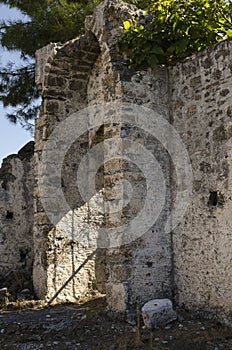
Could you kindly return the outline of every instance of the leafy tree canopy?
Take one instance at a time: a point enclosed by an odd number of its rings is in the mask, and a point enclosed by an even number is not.
[[[153,67],[160,63],[171,63],[200,51],[218,42],[232,37],[232,1],[226,0],[169,0],[165,1],[159,0],[155,0],[147,2],[142,1],[147,13],[152,15],[152,20],[149,24],[139,23],[132,23],[128,21],[123,22],[126,33],[122,41],[121,46],[122,50],[127,52],[131,63],[138,67],[149,66]]]

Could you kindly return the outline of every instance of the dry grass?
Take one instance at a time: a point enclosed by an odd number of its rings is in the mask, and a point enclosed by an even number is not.
[[[36,310],[44,308],[48,305],[47,304],[45,301],[41,300],[23,300],[9,301],[9,299],[8,298],[5,302],[0,305],[0,310],[1,312],[15,310]]]

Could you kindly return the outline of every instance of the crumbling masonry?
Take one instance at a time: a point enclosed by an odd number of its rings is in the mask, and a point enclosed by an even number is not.
[[[108,305],[111,310],[131,313],[137,303],[141,305],[150,299],[167,297],[191,310],[198,310],[215,314],[221,320],[232,324],[232,236],[231,232],[232,192],[232,152],[231,148],[232,132],[232,41],[225,41],[174,66],[136,71],[130,67],[127,60],[119,50],[118,46],[122,33],[121,23],[129,18],[146,21],[146,14],[132,6],[117,0],[103,2],[95,11],[93,16],[86,20],[86,35],[63,44],[50,44],[37,52],[36,82],[43,97],[40,117],[36,120],[34,162],[34,219],[31,204],[33,180],[31,160],[14,157],[6,160],[0,172],[1,190],[1,248],[0,271],[2,276],[13,268],[22,270],[32,262],[31,250],[34,244],[33,265],[33,282],[36,295],[40,298],[51,298],[95,248],[91,245],[87,246],[72,232],[78,232],[79,226],[74,224],[76,219],[87,222],[94,235],[102,224],[115,227],[137,216],[142,208],[147,194],[146,177],[136,165],[117,157],[104,163],[106,155],[105,143],[109,140],[116,140],[118,146],[125,138],[135,141],[147,148],[158,162],[165,180],[166,190],[164,205],[158,219],[144,234],[130,243],[113,248],[97,249],[96,254],[60,293],[57,298],[64,301],[72,301],[95,290],[106,293]],[[192,195],[186,212],[179,225],[169,233],[165,230],[165,224],[171,211],[177,191],[175,165],[169,154],[161,143],[146,131],[111,118],[103,125],[89,129],[73,142],[62,162],[61,177],[51,179],[64,193],[69,209],[60,208],[57,222],[52,222],[41,200],[39,177],[45,178],[56,170],[57,158],[44,165],[43,153],[45,145],[52,133],[65,120],[84,108],[112,102],[127,103],[146,107],[158,114],[174,127],[186,147],[193,171]],[[118,199],[125,200],[124,187],[114,191],[120,179],[125,178],[131,183],[133,194],[130,203],[117,212],[108,215],[92,213],[88,204],[81,195],[76,180],[78,168],[83,158],[96,144],[102,147],[100,154],[102,166],[96,175],[96,194],[104,193],[106,203]],[[23,186],[26,209],[10,199],[20,195]],[[16,239],[20,241],[18,258],[11,259]],[[21,177],[23,165],[28,167],[27,176]],[[34,239],[32,239],[30,225],[34,221]],[[54,152],[61,147],[57,142],[54,146]],[[86,174],[87,181],[91,173],[91,167]],[[10,164],[6,173],[6,161]],[[54,211],[58,208],[54,201]]]
[[[0,172],[0,213],[1,217],[0,226],[0,287],[10,286],[11,293],[32,287],[31,274],[32,276],[33,254],[33,198],[34,176],[34,164],[33,160],[34,148],[34,143],[30,142],[19,151],[17,155],[12,155],[4,159]]]

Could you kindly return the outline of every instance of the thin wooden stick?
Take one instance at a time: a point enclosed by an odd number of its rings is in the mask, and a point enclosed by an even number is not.
[[[86,264],[95,254],[96,252],[96,250],[92,252],[85,260],[73,273],[60,289],[56,292],[54,296],[48,301],[48,305],[50,305],[57,297],[61,292],[68,284],[76,275]]]

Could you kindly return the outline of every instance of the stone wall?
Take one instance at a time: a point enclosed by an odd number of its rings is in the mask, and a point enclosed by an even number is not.
[[[231,306],[231,248],[230,225],[231,189],[230,179],[231,95],[230,91],[231,77],[231,41],[221,43],[172,67],[158,67],[153,70],[135,71],[120,52],[118,43],[122,35],[121,23],[128,18],[139,18],[142,24],[149,19],[142,11],[119,1],[105,1],[95,11],[94,16],[87,19],[85,36],[62,45],[51,44],[37,52],[37,83],[42,92],[43,100],[41,115],[36,124],[35,148],[36,166],[35,209],[35,246],[34,285],[38,296],[49,298],[60,288],[87,256],[97,248],[96,255],[66,287],[58,297],[62,300],[73,300],[96,289],[106,293],[109,309],[122,312],[135,310],[135,304],[142,304],[150,299],[169,297],[178,304],[193,310],[216,313],[225,321],[230,322]],[[149,182],[137,165],[127,160],[131,150],[126,144],[127,139],[149,150],[151,156],[158,161],[166,185],[163,207],[159,216],[146,232],[129,242],[121,240],[119,246],[91,246],[89,237],[97,237],[98,243],[104,241],[98,238],[103,226],[109,230],[117,228],[119,237],[123,237],[120,226],[134,220],[143,208],[149,189],[145,186]],[[189,203],[180,203],[187,211],[180,224],[171,231],[166,229],[166,222],[174,207],[179,184],[177,178],[186,176],[183,164],[175,164],[175,151],[182,158],[181,150],[176,147],[174,133],[169,127],[172,123],[183,143],[181,148],[186,148],[193,172],[193,192]],[[44,145],[58,126],[79,110],[84,114],[86,132],[74,141],[65,156],[58,152],[50,163],[43,160]],[[161,117],[166,128],[162,129],[158,139],[145,128],[141,128],[135,123],[125,123],[126,108],[116,111],[111,105],[115,102],[126,105],[147,107],[153,119]],[[69,206],[61,206],[62,201],[55,201],[52,215],[48,215],[46,201],[41,205],[41,191],[38,174],[44,179],[52,174],[57,174],[56,167],[59,162],[59,157],[63,158],[59,171],[60,179],[50,177],[50,181],[57,184],[56,190],[52,189],[52,196],[60,198],[60,187]],[[95,190],[83,198],[77,186],[77,172],[83,158],[86,162],[85,183],[84,188],[88,194],[96,164],[101,165],[95,175]],[[72,130],[83,126],[77,113],[76,118],[80,124],[62,124],[67,137],[73,136]],[[131,203],[126,203],[126,188],[121,179],[129,180],[132,191]],[[103,211],[95,212],[91,203],[101,202],[104,197]],[[97,145],[99,151],[96,159],[86,158],[87,154],[93,152]],[[151,168],[149,176],[154,181],[160,181],[155,169]],[[159,187],[152,202],[159,206]],[[55,149],[63,149],[62,142],[55,140]],[[105,118],[99,125],[95,123],[102,112]],[[94,109],[86,113],[82,111],[86,107]],[[146,226],[146,217],[139,224]],[[147,165],[145,156],[141,167]],[[83,244],[83,236],[89,244]],[[116,205],[117,211],[110,210]]]
[[[25,288],[30,288],[32,293],[32,276],[33,254],[33,235],[32,231],[33,227],[33,188],[34,184],[33,163],[34,143],[30,142],[21,149],[18,154],[12,155],[4,159],[0,172],[0,288],[7,287],[13,295],[21,290]]]
[[[61,121],[87,106],[93,106],[102,102],[107,103],[116,101],[140,103],[151,105],[168,119],[167,100],[167,79],[166,68],[157,72],[155,78],[152,72],[135,73],[125,66],[117,45],[122,32],[119,26],[129,15],[138,16],[144,13],[119,2],[110,5],[106,2],[97,8],[94,17],[87,20],[86,26],[87,34],[60,47],[52,44],[37,53],[37,84],[41,88],[43,96],[42,113],[36,125],[35,147],[36,159],[36,173],[39,165],[44,144],[50,134]],[[72,300],[94,288],[94,282],[102,292],[106,283],[108,303],[112,309],[125,311],[128,305],[149,300],[153,295],[155,290],[158,296],[171,296],[171,281],[170,236],[163,234],[162,219],[142,241],[126,249],[98,250],[98,259],[92,260],[59,296],[60,299]],[[86,252],[80,249],[81,242],[66,234],[72,218],[63,213],[67,219],[59,218],[64,224],[51,225],[39,200],[39,189],[36,181],[35,237],[34,287],[40,297],[50,297],[65,281],[91,250]],[[64,166],[62,184],[70,208],[75,211],[81,209],[81,216],[85,215],[86,209],[75,185],[76,170],[85,153],[95,145],[113,137],[120,140],[123,132],[135,139],[139,131],[114,121],[106,123],[103,128],[94,128],[76,141],[75,145],[65,157],[66,171]],[[98,181],[108,195],[108,202],[112,201],[114,196],[111,189],[118,180],[118,176],[131,178],[139,199],[143,190],[130,165],[123,165],[119,162],[115,161],[104,165],[104,170]],[[132,217],[133,207],[129,211],[108,216],[108,224],[113,225],[120,224],[123,216]],[[157,151],[154,143],[153,152],[158,153],[169,180],[167,155],[163,156],[161,150]],[[141,140],[152,143],[146,136],[141,134]],[[102,148],[102,161],[104,158],[104,142]],[[145,282],[147,289],[140,293]],[[143,276],[147,265],[150,270]],[[71,162],[75,156],[75,167]],[[151,245],[153,234],[156,238]],[[154,103],[155,98],[161,102]],[[97,264],[101,255],[101,263]],[[68,241],[73,244],[70,248]],[[127,293],[128,289],[134,293]],[[53,165],[49,164],[51,170]],[[95,221],[93,217],[89,220]]]
[[[101,40],[103,35],[111,41],[110,31],[100,25],[105,21],[108,25],[113,26],[112,15],[106,12],[110,10],[100,6],[96,11],[95,23],[91,23],[91,17],[86,27],[86,35],[60,46],[51,44],[37,53],[37,83],[42,92],[43,102],[41,115],[36,124],[35,144],[36,164],[35,211],[35,223],[34,227],[35,241],[34,285],[38,297],[51,297],[65,282],[75,270],[93,250],[90,246],[84,246],[79,238],[81,230],[74,232],[75,228],[70,231],[70,227],[73,227],[72,221],[76,218],[82,221],[75,226],[81,225],[83,231],[82,235],[89,236],[89,224],[95,231],[96,221],[101,221],[101,215],[97,217],[90,213],[88,202],[83,201],[76,184],[76,173],[81,160],[90,148],[99,141],[102,132],[96,128],[88,130],[88,115],[85,116],[86,131],[80,138],[76,137],[75,141],[65,157],[62,167],[62,186],[67,202],[67,211],[63,208],[58,208],[59,215],[55,223],[51,224],[40,201],[39,187],[37,183],[38,179],[38,168],[43,161],[41,156],[45,142],[58,124],[89,105],[111,98],[110,94],[114,95],[115,91],[111,91],[114,84],[112,80],[118,77],[112,72],[111,55],[107,42]],[[97,288],[103,291],[105,287],[105,273],[104,252],[98,251],[97,256],[97,261],[93,258],[89,262],[63,291],[58,297],[61,300],[75,300],[79,297],[92,292]],[[56,158],[53,162],[48,165],[49,169],[56,171]],[[47,175],[48,171],[46,167],[42,170],[42,177]],[[103,183],[99,175],[99,186]],[[84,226],[83,222],[87,222],[87,231]],[[90,31],[87,26],[96,27]],[[61,185],[58,179],[57,188]],[[95,277],[95,272],[98,277],[98,282]],[[100,76],[95,80],[96,74]],[[98,72],[100,67],[103,72]],[[73,127],[78,129],[78,124]],[[84,174],[88,180],[88,174]]]
[[[118,47],[119,39],[122,35],[121,23],[130,16],[135,18],[140,16],[143,20],[144,13],[131,6],[117,2],[106,1],[97,8],[93,17],[87,19],[85,36],[60,46],[52,44],[37,52],[37,83],[42,92],[43,102],[41,115],[36,124],[35,146],[36,162],[36,174],[43,163],[42,155],[44,144],[58,124],[84,108],[114,102],[143,104],[162,114],[168,121],[168,78],[166,68],[138,73],[129,68]],[[50,223],[47,214],[40,202],[40,189],[36,179],[35,194],[36,198],[35,215],[35,246],[34,285],[38,297],[51,297],[65,282],[91,251],[83,247],[79,239],[82,224],[76,223],[77,232],[70,232],[74,215],[83,221],[88,215],[88,221],[97,236],[99,229],[99,216],[89,212],[89,204],[84,202],[75,184],[77,169],[84,155],[97,145],[102,148],[98,155],[103,165],[107,150],[107,141],[112,142],[111,149],[114,149],[114,142],[121,142],[124,133],[133,141],[137,139],[139,132],[136,127],[123,124],[123,115],[117,116],[117,123],[112,116],[112,108],[104,105],[105,124],[94,127],[89,126],[88,131],[76,140],[65,156],[63,167],[62,186],[69,208],[65,213],[62,208],[57,209],[60,214],[56,224]],[[159,220],[142,239],[124,248],[122,241],[119,248],[103,247],[97,251],[96,258],[90,261],[85,267],[59,295],[60,300],[72,300],[85,294],[97,287],[102,291],[106,290],[109,307],[117,311],[124,311],[137,303],[143,303],[155,295],[159,297],[172,295],[172,281],[171,238],[170,234],[164,234],[164,219],[167,215],[171,193],[167,193],[166,207]],[[99,191],[104,188],[105,212],[102,218],[106,227],[114,227],[131,218],[142,208],[143,201],[141,197],[144,193],[144,184],[139,170],[133,164],[110,159],[98,173],[96,185]],[[133,199],[131,207],[118,209],[117,213],[107,214],[107,207],[112,207],[118,199],[122,202],[124,193],[115,191],[120,178],[128,178],[137,194]],[[141,143],[151,148],[151,152],[159,158],[168,183],[170,177],[168,156],[153,138],[140,132]],[[49,169],[54,175],[57,159],[54,155],[54,165],[50,163],[43,167],[41,176],[46,177]],[[94,167],[93,160],[86,174],[87,183]],[[93,124],[98,115],[92,115],[86,126]],[[118,150],[112,152],[112,158],[118,156]],[[90,227],[81,233],[88,236]],[[60,180],[58,179],[57,192],[60,186]],[[122,150],[124,155],[128,150]],[[71,216],[69,209],[73,212]]]
[[[174,233],[175,271],[175,281],[178,291],[177,299],[179,304],[184,305],[189,309],[213,311],[231,322],[232,300],[232,241],[231,230],[232,226],[231,219],[232,206],[231,149],[232,145],[231,132],[232,123],[231,119],[232,103],[231,85],[232,81],[232,41],[226,41],[197,55],[190,58],[170,69],[171,97],[171,104],[174,126],[184,142],[190,158],[193,171],[193,190],[192,199],[185,217]]]
[[[51,298],[92,251],[84,248],[77,241],[71,225],[75,215],[75,209],[80,208],[82,217],[88,216],[88,208],[82,200],[76,187],[76,173],[80,161],[88,149],[89,139],[88,131],[72,145],[71,151],[66,154],[62,168],[62,175],[57,184],[58,189],[62,177],[62,188],[65,194],[70,210],[55,207],[50,210],[57,211],[58,215],[55,224],[51,223],[40,201],[38,178],[39,171],[38,166],[43,163],[42,153],[45,143],[57,125],[75,112],[87,106],[87,82],[94,63],[99,54],[99,45],[93,34],[89,33],[86,37],[74,40],[62,46],[50,45],[37,53],[37,83],[41,90],[43,98],[42,110],[40,117],[36,122],[35,143],[35,221],[34,226],[35,254],[33,275],[35,291],[40,298]],[[95,266],[93,258],[72,281],[59,296],[60,300],[74,301],[79,297],[88,293],[95,288],[94,272]],[[48,164],[44,165],[41,177],[56,173],[56,157]],[[59,205],[59,199],[55,205]],[[58,150],[60,145],[56,144]]]
[[[165,223],[170,210],[171,195],[170,190],[170,161],[169,156],[162,144],[152,135],[137,126],[128,124],[122,121],[120,135],[123,145],[122,157],[126,156],[130,159],[133,152],[133,145],[138,143],[143,147],[149,150],[151,156],[159,161],[166,184],[166,195],[164,207],[158,219],[147,231],[143,232],[143,229],[146,225],[147,215],[140,219],[141,233],[130,241],[133,241],[116,249],[109,249],[107,255],[107,265],[109,272],[107,287],[107,298],[109,307],[114,310],[121,311],[128,311],[135,310],[135,304],[141,305],[154,297],[160,298],[165,297],[172,298],[172,282],[173,278],[172,271],[171,237],[170,233],[165,233]],[[168,78],[167,71],[164,67],[153,71],[134,72],[127,69],[127,75],[121,71],[122,92],[121,103],[130,103],[134,105],[144,106],[162,115],[169,122],[168,97]],[[148,180],[136,163],[131,160],[124,160],[122,167],[121,176],[130,183],[133,193],[130,199],[130,204],[123,205],[118,224],[122,223],[129,224],[142,210],[147,197],[148,185]],[[141,166],[146,167],[147,160],[144,154]],[[125,144],[129,139],[132,144],[132,149]],[[155,171],[149,175],[155,179],[157,175]],[[111,185],[115,181],[111,174]],[[126,188],[122,195],[123,199],[126,194]],[[107,185],[107,173],[105,179]],[[142,113],[142,109],[137,112]]]

